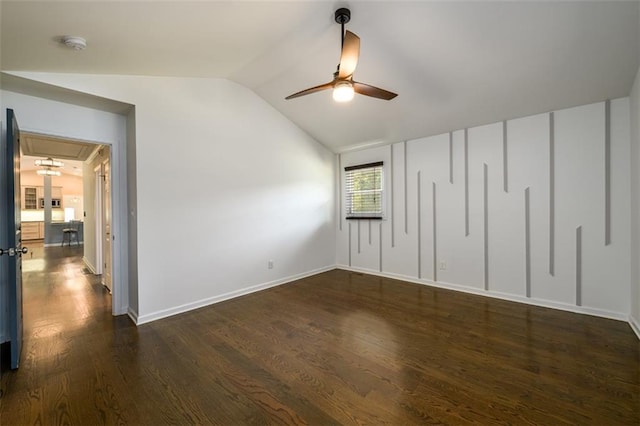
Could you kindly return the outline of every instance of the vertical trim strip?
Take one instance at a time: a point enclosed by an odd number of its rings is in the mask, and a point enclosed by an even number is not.
[[[395,247],[395,216],[394,187],[394,177],[393,173],[394,169],[394,158],[393,154],[394,150],[394,144],[390,144],[390,166],[389,170],[390,174],[390,190],[391,212],[391,248]]]
[[[368,244],[371,245],[372,245],[372,239],[371,235],[372,233],[372,229],[371,220],[368,220]]]
[[[505,193],[508,193],[508,156],[507,133],[507,123],[506,119],[503,123],[503,189]]]
[[[578,226],[576,229],[576,269],[575,273],[576,279],[576,306],[582,306],[582,226]]]
[[[453,132],[449,132],[449,183],[453,184]]]
[[[469,236],[470,232],[469,227],[469,180],[468,176],[469,172],[468,167],[468,129],[464,128],[464,189],[465,195],[464,193],[465,201],[464,199],[465,213],[465,236]]]
[[[488,232],[488,166],[485,162],[483,165],[483,217],[484,225],[483,223],[484,243],[484,289],[488,291],[489,285],[489,255]]]
[[[530,225],[530,189],[531,188],[527,187],[524,192],[525,225],[525,283],[526,297],[531,298],[531,260]]]
[[[554,277],[555,271],[555,131],[554,112],[549,113],[549,274]]]
[[[605,148],[605,163],[604,167],[605,173],[605,245],[611,245],[611,123],[610,100],[605,101]]]
[[[361,252],[361,220],[357,220],[357,240],[358,254],[362,253]]]
[[[417,173],[417,237],[418,245],[417,243],[418,265],[418,278],[422,279],[422,273],[421,250],[421,190],[421,173],[419,170]]]
[[[404,214],[405,234],[408,234],[408,195],[407,180],[408,176],[407,165],[407,142],[405,141],[403,142],[404,160],[404,204],[405,204],[404,209]]]
[[[338,214],[339,230],[342,231],[342,216],[343,208],[342,185],[342,165],[341,154],[338,154],[338,192],[339,203],[338,204]]]
[[[383,270],[383,250],[382,229],[382,220],[379,224],[379,271],[382,272]]]
[[[437,274],[437,228],[436,205],[436,183],[432,181],[432,217],[433,221],[432,226],[433,253],[433,281],[437,282],[438,279]]]
[[[351,221],[349,221],[348,224],[348,231],[349,235],[348,242],[348,264],[351,268],[352,264],[352,246],[351,225]]]

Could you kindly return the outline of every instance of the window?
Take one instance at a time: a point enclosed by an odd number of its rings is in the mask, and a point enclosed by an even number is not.
[[[383,215],[383,162],[376,162],[367,164],[345,167],[346,219],[382,219]]]

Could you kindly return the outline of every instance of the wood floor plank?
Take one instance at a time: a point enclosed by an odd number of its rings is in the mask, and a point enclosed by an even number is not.
[[[482,297],[358,273],[336,270],[137,327],[126,317],[111,317],[110,297],[95,276],[83,273],[81,248],[42,248],[24,261],[24,345],[20,370],[3,373],[0,425],[47,424],[393,424],[523,424],[640,425],[640,343],[627,323]]]

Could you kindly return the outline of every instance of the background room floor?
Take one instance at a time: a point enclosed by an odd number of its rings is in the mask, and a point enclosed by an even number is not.
[[[640,424],[640,343],[627,323],[530,306],[338,270],[333,271],[137,327],[126,316],[111,317],[110,296],[99,283],[99,278],[85,273],[79,248],[43,247],[41,258],[34,246],[34,256],[24,260],[24,346],[20,370],[3,373],[0,424],[296,424],[466,424]]]

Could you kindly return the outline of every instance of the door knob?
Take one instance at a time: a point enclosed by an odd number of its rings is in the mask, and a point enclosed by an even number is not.
[[[9,256],[14,256],[17,254],[25,254],[29,251],[27,247],[21,247],[23,248],[17,250],[14,248],[4,249],[0,249],[0,256],[6,254]]]

